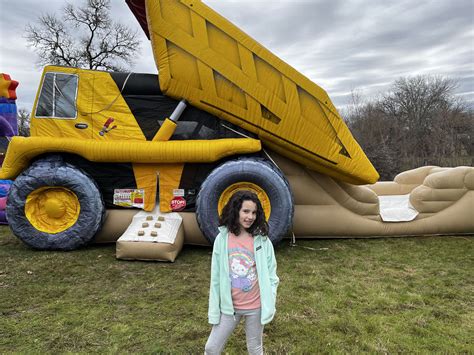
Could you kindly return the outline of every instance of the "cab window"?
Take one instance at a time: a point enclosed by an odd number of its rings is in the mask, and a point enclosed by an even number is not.
[[[78,78],[77,75],[50,72],[45,74],[36,110],[35,116],[38,118],[52,118],[75,119],[77,115],[76,102],[78,82]]]

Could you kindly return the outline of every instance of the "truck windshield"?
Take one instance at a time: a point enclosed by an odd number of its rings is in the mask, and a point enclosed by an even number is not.
[[[76,103],[78,80],[77,75],[50,72],[45,74],[36,110],[35,116],[38,118],[52,118],[75,119],[77,114]]]

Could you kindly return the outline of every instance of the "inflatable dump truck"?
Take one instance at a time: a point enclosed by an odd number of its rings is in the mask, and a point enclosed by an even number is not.
[[[261,200],[270,226],[270,237],[275,244],[290,231],[294,211],[293,198],[287,179],[271,157],[275,154],[311,170],[351,184],[365,184],[377,182],[378,174],[346,126],[325,91],[267,50],[224,18],[198,0],[126,0],[151,43],[159,75],[97,71],[49,65],[44,69],[31,116],[31,137],[14,137],[10,140],[0,175],[0,179],[16,179],[10,191],[7,207],[7,216],[14,234],[33,248],[71,250],[89,243],[100,229],[108,209],[138,208],[151,212],[158,204],[160,212],[194,212],[203,235],[212,243],[217,232],[219,212],[235,190],[246,189],[256,192]]]

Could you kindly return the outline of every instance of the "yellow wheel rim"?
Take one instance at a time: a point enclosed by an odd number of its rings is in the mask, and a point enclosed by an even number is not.
[[[259,186],[253,183],[249,182],[239,182],[229,186],[229,187],[224,190],[219,199],[218,204],[218,212],[220,216],[222,211],[229,200],[234,193],[238,191],[245,190],[253,192],[257,195],[262,205],[267,222],[271,213],[271,205],[270,200],[268,196],[264,190]]]
[[[75,224],[78,219],[80,212],[80,203],[75,193],[68,189],[63,187],[42,187],[31,192],[26,199],[25,208],[25,214],[29,222],[39,231],[52,234],[59,233],[66,230]]]

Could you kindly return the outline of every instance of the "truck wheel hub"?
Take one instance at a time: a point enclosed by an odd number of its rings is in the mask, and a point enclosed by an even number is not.
[[[224,190],[221,195],[218,202],[218,214],[221,215],[223,209],[233,194],[241,190],[245,190],[254,192],[258,197],[262,205],[267,222],[270,217],[271,211],[271,205],[270,200],[268,196],[265,192],[263,188],[251,182],[239,182],[231,185]]]
[[[56,198],[48,198],[45,202],[44,206],[46,214],[47,214],[49,218],[59,218],[63,217],[66,211],[66,207],[62,201]]]
[[[59,233],[69,228],[77,222],[80,212],[80,204],[76,194],[72,191],[64,187],[43,187],[33,191],[28,196],[25,205],[25,213],[28,220],[36,229],[43,232],[52,234]]]

